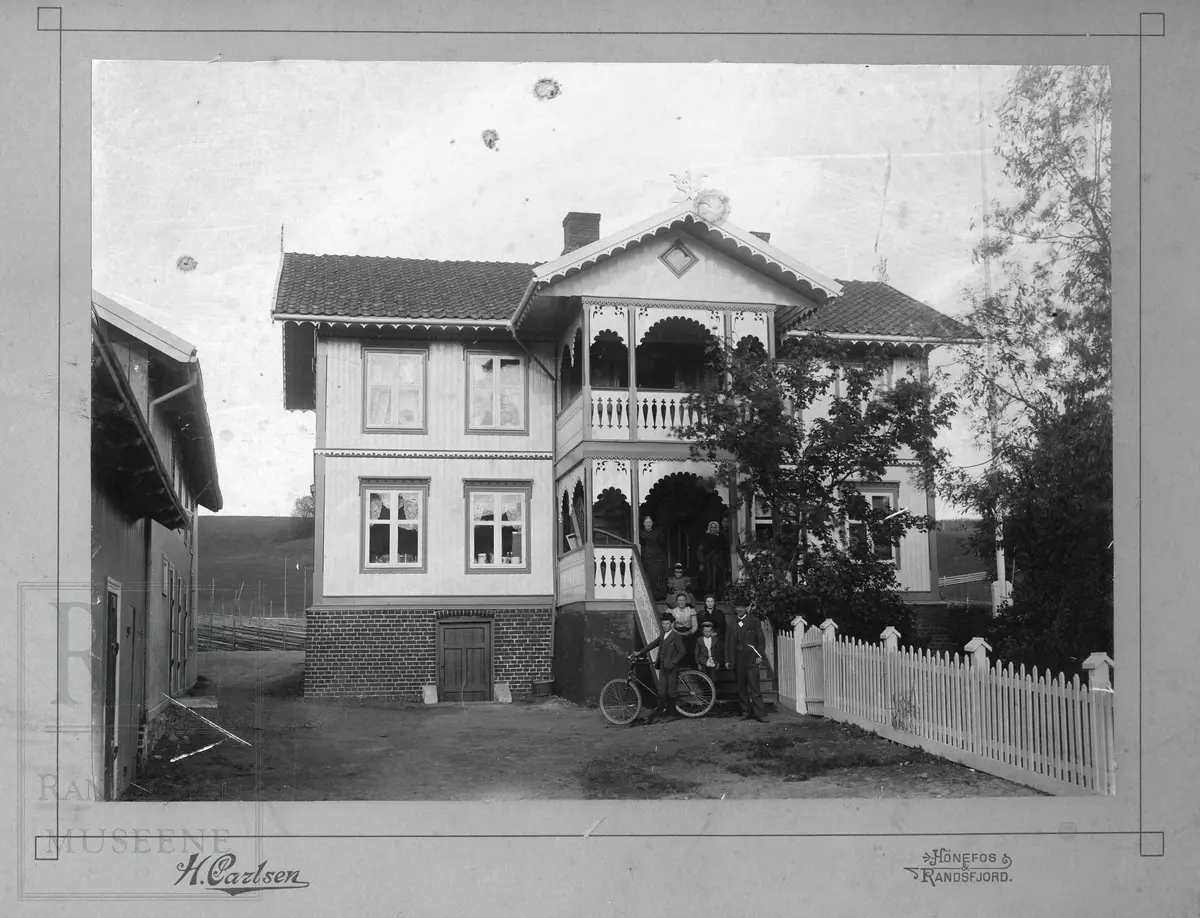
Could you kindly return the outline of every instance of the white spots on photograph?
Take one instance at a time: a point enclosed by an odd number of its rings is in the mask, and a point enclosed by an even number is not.
[[[560,95],[562,91],[561,85],[554,79],[549,77],[540,79],[534,84],[533,91],[536,98],[540,101],[553,99]]]
[[[500,138],[498,132],[493,129],[487,129],[482,132],[481,136],[484,144],[489,150],[497,151]]]

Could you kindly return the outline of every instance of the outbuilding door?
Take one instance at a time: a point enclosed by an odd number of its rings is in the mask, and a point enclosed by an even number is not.
[[[441,702],[489,701],[492,697],[492,622],[454,622],[438,623],[438,649],[439,671],[438,697]]]

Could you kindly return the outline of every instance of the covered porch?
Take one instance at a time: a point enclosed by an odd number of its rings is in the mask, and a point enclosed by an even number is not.
[[[561,606],[576,602],[628,604],[634,600],[634,546],[638,546],[648,592],[655,603],[668,600],[668,580],[675,564],[681,564],[698,602],[707,587],[720,595],[736,572],[736,525],[731,494],[715,481],[715,468],[710,462],[687,459],[586,457],[560,476],[557,482],[557,604]],[[713,571],[707,582],[702,576],[705,570]]]
[[[710,352],[726,341],[771,355],[775,349],[771,307],[743,305],[716,306],[702,303],[649,304],[637,301],[595,300],[583,297],[575,316],[558,340],[557,444],[560,457],[583,440],[680,442],[679,432],[698,419],[685,400],[693,392],[712,381],[707,366]]]

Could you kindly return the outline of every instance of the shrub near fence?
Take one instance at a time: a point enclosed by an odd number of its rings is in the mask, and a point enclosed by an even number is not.
[[[828,619],[817,629],[797,618],[793,635],[779,635],[779,677],[781,701],[799,711],[854,723],[886,737],[1051,793],[1115,793],[1113,719],[1112,660],[1102,653],[1092,654],[1083,666],[1090,672],[1087,686],[1073,679],[988,662],[986,641],[976,637],[966,645],[967,656],[899,647],[900,632],[890,627],[881,634],[881,645],[836,636],[836,624]]]

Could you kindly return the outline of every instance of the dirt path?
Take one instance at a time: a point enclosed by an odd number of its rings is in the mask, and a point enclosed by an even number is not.
[[[269,800],[451,800],[647,798],[951,797],[1037,795],[1035,791],[885,740],[847,725],[781,711],[771,714],[768,724],[742,721],[732,712],[650,726],[612,727],[597,712],[556,699],[537,704],[409,705],[380,702],[318,702],[302,698],[302,652],[214,652],[202,655],[201,671],[220,705],[199,712],[254,745],[251,749],[228,742],[170,764],[169,758],[196,750],[221,737],[183,711],[172,714],[173,732],[154,752],[150,768],[128,800],[264,799]]]

